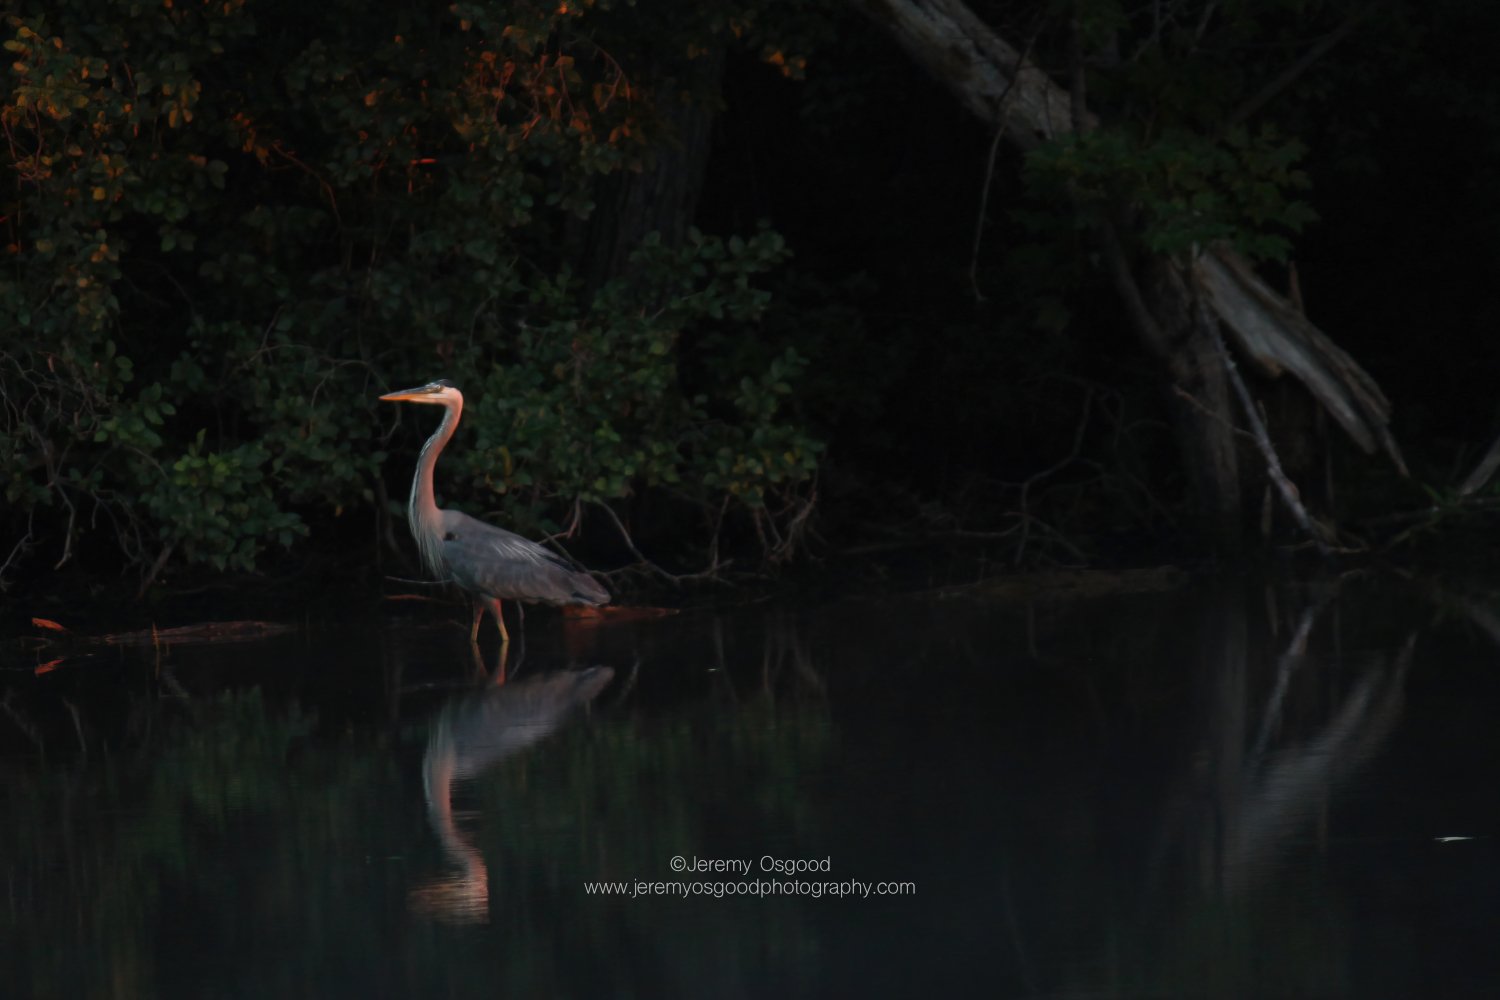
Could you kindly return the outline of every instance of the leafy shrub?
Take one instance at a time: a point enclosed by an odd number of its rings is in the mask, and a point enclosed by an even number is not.
[[[90,532],[149,574],[170,561],[250,570],[270,546],[292,546],[314,520],[373,503],[387,445],[373,399],[381,389],[449,375],[473,392],[476,445],[461,451],[462,497],[536,520],[584,501],[615,501],[643,488],[671,487],[705,505],[726,496],[750,508],[812,474],[818,447],[786,409],[804,360],[782,344],[741,351],[767,302],[756,282],[788,256],[774,232],[722,239],[695,234],[680,248],[647,241],[628,275],[589,289],[570,270],[598,177],[643,166],[668,136],[652,112],[652,83],[668,88],[676,65],[701,56],[680,34],[697,33],[700,51],[745,28],[728,7],[706,6],[668,38],[670,59],[606,6],[461,3],[444,10],[370,9],[349,1],[318,5],[173,2],[121,5],[62,0],[14,6],[3,22],[11,86],[0,115],[8,137],[3,202],[7,257],[0,288],[0,475],[7,503],[0,520],[0,581],[44,542],[48,561],[69,559],[75,538]]]

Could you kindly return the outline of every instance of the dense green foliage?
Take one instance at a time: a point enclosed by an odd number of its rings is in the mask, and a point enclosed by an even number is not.
[[[1173,131],[1157,136],[1140,136],[1122,128],[1096,131],[1041,148],[1027,163],[1037,189],[1056,198],[1072,195],[1086,217],[1118,211],[1123,204],[1141,213],[1140,241],[1147,250],[1169,254],[1187,254],[1194,248],[1222,241],[1232,242],[1252,257],[1285,260],[1291,245],[1285,233],[1294,233],[1315,216],[1309,206],[1294,195],[1309,184],[1306,174],[1295,166],[1306,150],[1299,141],[1281,136],[1269,126],[1253,134],[1238,126],[1221,139],[1192,132]]]
[[[1342,37],[1365,13],[1334,0],[1280,0],[1272,3],[1241,1],[1132,8],[1115,0],[1079,0],[1068,26],[1058,21],[1053,59],[1068,67],[1060,79],[1086,78],[1081,97],[1098,124],[1036,151],[1027,164],[1040,193],[1072,199],[1086,220],[1098,213],[1129,218],[1144,250],[1178,256],[1217,241],[1232,242],[1254,259],[1286,260],[1292,236],[1317,216],[1303,198],[1311,182],[1303,167],[1308,145],[1282,126],[1320,103],[1317,90],[1296,87],[1318,62],[1298,66],[1325,39]]]
[[[1386,327],[1433,328],[1432,307],[1449,309],[1445,337],[1487,329],[1487,253],[1387,253],[1391,246],[1445,246],[1441,220],[1462,220],[1478,246],[1493,214],[1494,89],[1483,45],[1495,16],[1470,5],[1297,0],[1124,4],[1118,0],[974,5],[974,12],[1088,106],[1083,132],[1020,154],[987,130],[853,4],[737,0],[688,5],[467,3],[294,6],[284,0],[24,3],[6,8],[0,246],[0,584],[75,558],[95,570],[258,566],[308,536],[371,539],[370,511],[392,514],[431,412],[377,407],[378,392],[448,376],[468,393],[467,421],[438,478],[444,501],[536,533],[582,528],[600,566],[631,560],[603,503],[662,565],[701,568],[719,540],[777,560],[798,549],[816,496],[830,540],[884,528],[1000,538],[1007,560],[1094,558],[1105,536],[1147,546],[1179,536],[1193,505],[1161,368],[1132,334],[1098,237],[1108,221],[1136,268],[1225,240],[1258,264],[1273,288],[1308,288],[1308,314],[1387,390],[1411,468],[1436,483],[1467,462],[1494,409],[1471,345],[1440,352]],[[709,160],[699,210],[621,267],[613,236],[637,242],[621,192],[667,198],[651,169],[692,146]],[[1339,503],[1383,511],[1417,495],[1385,471],[1333,453]],[[1311,405],[1284,416],[1261,384],[1281,439],[1312,441]],[[1435,404],[1400,380],[1435,365],[1458,390]],[[725,112],[695,133],[682,126],[683,106]],[[1442,292],[1376,297],[1411,278]],[[1246,447],[1247,483],[1265,463]]]
[[[376,412],[378,391],[450,376],[469,392],[476,447],[459,448],[444,484],[452,499],[538,527],[587,501],[616,501],[658,486],[708,510],[727,500],[751,511],[812,475],[819,447],[785,406],[805,362],[789,345],[747,341],[768,302],[762,278],[788,255],[772,231],[726,239],[693,233],[683,246],[643,245],[629,273],[592,288],[572,275],[599,178],[639,168],[673,138],[653,113],[653,99],[712,45],[760,37],[726,7],[707,8],[650,38],[607,4],[536,6],[484,2],[420,8],[230,2],[91,3],[14,4],[3,25],[7,58],[3,216],[9,260],[0,275],[1,580],[29,555],[50,565],[79,550],[120,554],[149,573],[170,561],[250,569],[269,546],[289,546],[320,521],[373,501],[386,457],[407,469],[416,434],[391,442],[393,411]]]

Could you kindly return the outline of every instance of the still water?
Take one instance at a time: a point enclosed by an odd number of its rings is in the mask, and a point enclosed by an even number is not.
[[[488,644],[476,661],[456,606],[394,602],[345,621],[306,618],[284,633],[245,641],[122,643],[7,641],[0,675],[0,995],[48,997],[688,997],[977,995],[1011,997],[1447,997],[1500,995],[1500,603],[1385,580],[1293,584],[1198,581],[1094,599],[1007,598],[975,589],[788,606],[772,604],[588,624],[535,612],[504,664]]]

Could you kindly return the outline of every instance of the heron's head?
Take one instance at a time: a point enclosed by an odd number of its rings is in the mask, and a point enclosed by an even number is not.
[[[422,386],[383,395],[379,398],[383,401],[405,401],[409,402],[448,405],[461,404],[463,398],[459,389],[446,379],[441,379]]]

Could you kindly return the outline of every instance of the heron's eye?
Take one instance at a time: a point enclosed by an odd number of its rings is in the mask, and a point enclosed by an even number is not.
[[[445,541],[449,541],[456,540],[457,536],[453,532],[448,532],[444,534],[443,539]]]

